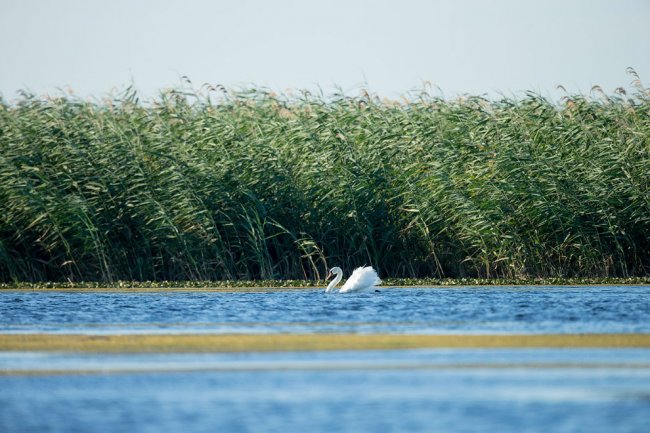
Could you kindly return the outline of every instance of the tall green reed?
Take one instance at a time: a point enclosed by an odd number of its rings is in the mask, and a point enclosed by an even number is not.
[[[385,277],[551,277],[648,275],[650,266],[650,94],[639,83],[632,93],[569,95],[556,103],[532,93],[521,99],[469,97],[449,100],[418,92],[409,101],[386,101],[365,93],[358,97],[301,95],[292,97],[255,89],[237,92],[205,88],[197,92],[180,89],[166,91],[152,101],[142,102],[132,89],[104,101],[84,101],[73,97],[39,98],[25,93],[16,103],[0,103],[0,281],[61,281],[172,280],[321,278],[329,265],[352,267],[371,263]]]

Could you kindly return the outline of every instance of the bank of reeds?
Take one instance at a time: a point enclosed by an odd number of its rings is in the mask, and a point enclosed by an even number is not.
[[[27,94],[12,103],[0,99],[0,281],[58,281],[298,279],[322,279],[327,266],[337,265],[349,269],[366,263],[375,266],[383,277],[485,278],[622,277],[650,275],[650,93],[637,82],[633,90],[606,95],[593,88],[591,95],[571,95],[554,102],[532,93],[522,99],[469,97],[447,100],[423,92],[403,101],[386,101],[365,93],[359,97],[272,94],[262,90],[235,92],[203,87],[200,92],[168,91],[143,104],[131,89],[109,100],[88,102],[74,97],[41,98]]]

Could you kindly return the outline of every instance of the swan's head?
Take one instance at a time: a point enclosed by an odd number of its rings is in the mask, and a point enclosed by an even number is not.
[[[332,275],[337,275],[342,274],[342,269],[339,267],[334,267],[330,269],[328,274],[326,278],[326,280],[332,277]]]

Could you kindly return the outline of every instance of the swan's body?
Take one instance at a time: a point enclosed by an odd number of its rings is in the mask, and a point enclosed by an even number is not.
[[[339,293],[343,293],[363,291],[371,291],[375,289],[375,286],[381,284],[381,282],[376,271],[370,266],[356,268],[348,279],[339,291]],[[343,277],[343,273],[342,269],[338,267],[334,267],[329,272],[327,279],[329,279],[333,274],[335,277],[326,288],[326,293],[334,291],[335,286],[340,282]]]

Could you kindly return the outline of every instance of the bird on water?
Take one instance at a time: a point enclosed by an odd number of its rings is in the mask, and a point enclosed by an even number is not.
[[[373,267],[369,266],[357,267],[338,292],[335,291],[335,286],[340,282],[343,277],[343,270],[339,267],[333,267],[329,272],[326,278],[326,281],[334,275],[336,277],[330,282],[325,291],[327,293],[333,292],[338,293],[360,292],[373,291],[378,291],[375,286],[380,285],[381,281],[377,273]]]

